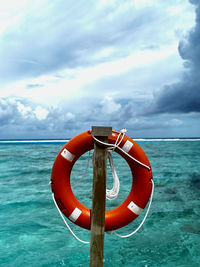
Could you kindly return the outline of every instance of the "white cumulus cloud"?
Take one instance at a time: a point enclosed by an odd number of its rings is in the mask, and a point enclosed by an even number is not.
[[[102,105],[102,112],[105,114],[112,114],[116,112],[116,113],[120,111],[121,107],[121,105],[115,102],[112,97],[108,96],[105,96],[105,97],[101,103]]]
[[[41,120],[46,119],[47,116],[49,112],[44,108],[40,106],[37,106],[33,112],[38,120]]]

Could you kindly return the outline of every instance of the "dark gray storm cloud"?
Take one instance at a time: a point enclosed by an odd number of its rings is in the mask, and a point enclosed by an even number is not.
[[[150,106],[145,110],[144,114],[171,113],[179,113],[200,112],[200,1],[196,0],[190,0],[190,2],[196,6],[196,23],[195,27],[191,30],[185,40],[180,41],[178,49],[180,55],[184,61],[185,70],[181,80],[174,84],[164,86],[156,95],[155,93],[154,99]]]

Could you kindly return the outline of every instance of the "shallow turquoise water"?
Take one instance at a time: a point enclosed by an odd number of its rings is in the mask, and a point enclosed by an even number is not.
[[[73,238],[64,225],[52,201],[50,188],[48,184],[50,179],[52,166],[56,156],[63,144],[53,143],[45,144],[0,144],[0,187],[1,191],[0,198],[0,266],[89,266],[89,245],[82,244]],[[104,266],[191,266],[200,266],[200,145],[200,141],[157,141],[152,142],[139,142],[151,162],[154,176],[155,192],[151,209],[148,217],[142,228],[132,237],[125,239],[119,239],[112,235],[105,235]],[[130,172],[126,163],[115,153],[114,160],[121,183],[121,188],[119,198],[111,204],[107,202],[107,209],[122,202],[128,193],[131,185]],[[78,199],[90,208],[91,204],[92,169],[90,164],[88,176],[79,184],[73,187],[74,192]],[[72,182],[79,180],[85,169],[88,155],[83,155],[74,167],[72,175]],[[85,240],[90,240],[90,232],[70,223],[71,227],[79,237]],[[142,215],[127,227],[117,231],[123,234],[128,233],[137,227],[142,219]],[[112,187],[110,172],[108,168],[108,187]]]

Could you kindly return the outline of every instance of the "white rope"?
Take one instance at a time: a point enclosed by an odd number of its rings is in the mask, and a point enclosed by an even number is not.
[[[86,168],[84,173],[83,173],[81,178],[76,182],[71,185],[74,186],[80,183],[81,181],[82,183],[82,181],[85,177],[87,173],[89,167],[90,161],[90,155],[91,151],[89,151],[88,159]]]
[[[150,198],[148,207],[145,215],[142,221],[138,227],[131,233],[126,235],[121,235],[117,233],[114,231],[111,232],[111,234],[113,233],[117,236],[123,238],[127,238],[133,235],[141,228],[145,221],[148,215],[152,202],[154,190],[154,184],[153,179],[151,179],[152,185],[152,189]]]
[[[52,192],[52,197],[55,205],[60,215],[68,229],[75,238],[80,242],[85,244],[89,244],[91,242],[85,241],[84,241],[78,238],[72,230],[65,219],[57,204],[55,200],[54,194]]]
[[[114,151],[115,148],[119,146],[122,141],[124,137],[126,132],[128,131],[124,128],[125,129],[120,130],[120,131],[117,138],[115,144],[113,145],[115,146],[109,149],[112,151]],[[120,137],[122,133],[122,137],[120,141],[118,143],[118,141]]]
[[[123,139],[127,130],[126,129],[122,129],[118,135],[118,136],[115,142],[114,147],[107,149],[108,151],[108,156],[111,169],[113,178],[113,186],[111,190],[107,189],[106,190],[106,199],[111,200],[109,201],[116,199],[118,196],[120,188],[120,184],[119,179],[114,166],[113,159],[111,153],[112,150],[113,152],[115,148],[119,146]],[[121,135],[122,133],[122,137],[118,143],[118,141]]]
[[[128,153],[118,146],[120,144],[111,144],[103,142],[98,139],[94,136],[93,137],[96,142],[97,142],[106,146],[108,146],[108,150],[109,150],[117,148],[126,155],[139,164],[144,167],[148,169],[149,171],[151,168],[149,166],[141,162],[130,155]]]
[[[122,129],[119,134],[117,138],[115,143],[115,147],[114,147],[109,150],[108,151],[108,156],[111,169],[113,178],[113,188],[109,190],[110,189],[106,189],[106,199],[110,200],[110,201],[115,199],[117,198],[119,193],[120,185],[119,179],[115,169],[111,153],[110,152],[110,151],[114,151],[115,148],[119,146],[123,139],[125,135],[126,131],[126,129]],[[88,159],[87,164],[85,171],[80,179],[76,182],[71,185],[74,186],[82,182],[86,175],[89,167],[90,159],[90,155],[91,151],[89,151]],[[118,141],[120,137],[122,133],[122,137],[119,142],[118,144]]]
[[[151,178],[152,185],[152,189],[149,204],[145,215],[142,221],[138,227],[131,233],[126,235],[121,235],[116,232],[117,231],[112,231],[111,234],[113,234],[113,233],[117,236],[121,238],[127,238],[133,235],[141,228],[145,221],[148,215],[152,202],[154,190],[154,183],[152,179]],[[91,242],[81,240],[81,239],[77,237],[68,224],[59,208],[55,200],[54,195],[52,192],[52,197],[55,205],[60,215],[68,229],[75,238],[80,242],[85,244],[89,244]]]
[[[119,193],[120,185],[119,179],[115,169],[111,153],[109,152],[108,151],[108,156],[111,169],[113,178],[113,188],[111,190],[107,189],[106,190],[106,199],[111,200],[113,200],[117,198]]]

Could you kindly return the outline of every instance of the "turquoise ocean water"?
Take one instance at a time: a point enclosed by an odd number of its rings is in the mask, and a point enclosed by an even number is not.
[[[51,197],[51,190],[49,186],[52,165],[57,154],[64,144],[60,142],[35,142],[26,143],[20,142],[0,142],[0,266],[12,266],[16,267],[35,266],[89,266],[89,246],[78,242],[67,230],[55,207]],[[105,234],[104,266],[133,266],[137,267],[170,266],[192,267],[200,266],[200,140],[144,140],[138,142],[149,158],[153,171],[155,186],[155,191],[150,213],[143,227],[132,237],[125,239],[120,239],[113,235]],[[107,201],[106,208],[110,208],[121,203],[127,196],[131,186],[130,171],[125,161],[114,152],[114,161],[121,184],[119,198],[111,203]],[[84,204],[91,208],[92,167],[90,163],[88,174],[81,183],[74,185],[73,190],[78,199]],[[72,183],[76,183],[84,173],[88,158],[88,154],[84,154],[75,165],[72,174]],[[82,240],[90,241],[90,232],[70,223],[73,230]],[[122,229],[118,229],[119,233],[125,234],[129,233],[139,225],[144,215],[143,213],[134,222]],[[107,188],[112,187],[111,171],[108,167],[108,175]]]

